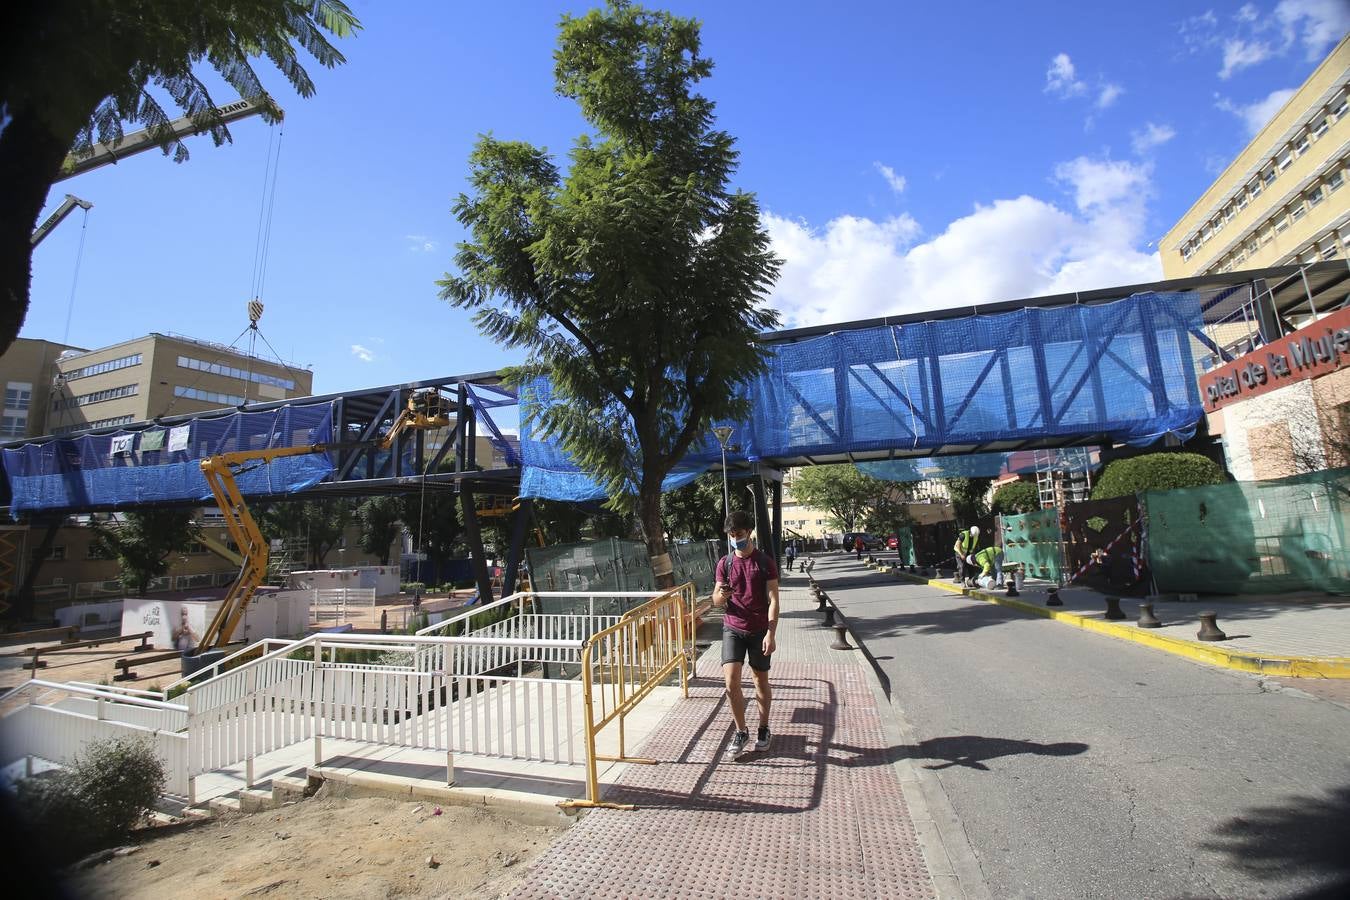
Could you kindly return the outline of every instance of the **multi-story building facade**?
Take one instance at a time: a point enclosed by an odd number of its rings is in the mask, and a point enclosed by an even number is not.
[[[1346,258],[1350,240],[1350,190],[1345,189],[1350,163],[1350,38],[1345,38],[1159,242],[1163,274],[1169,279]]]
[[[164,415],[189,413],[253,402],[279,400],[312,395],[312,373],[308,369],[251,356],[224,346],[176,335],[154,334],[84,353],[66,352],[56,361],[50,400],[46,408],[45,433],[58,434],[148,420]]]
[[[6,406],[0,424],[0,441],[146,421],[159,416],[196,412],[246,403],[303,397],[312,394],[313,373],[307,369],[248,355],[224,346],[177,335],[152,334],[92,351],[41,340],[18,339],[0,359],[0,376],[6,384]]]

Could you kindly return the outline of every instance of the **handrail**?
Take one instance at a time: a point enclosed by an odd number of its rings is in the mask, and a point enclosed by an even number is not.
[[[182,677],[166,686],[164,690],[165,695],[170,690],[182,684],[190,685],[204,683],[198,680],[203,673],[218,669],[222,666],[252,651],[259,646],[265,647],[270,644],[295,644],[297,640],[278,638],[264,638],[237,651],[222,659],[187,676]]]
[[[119,694],[109,691],[73,685],[72,683],[51,682],[40,679],[31,679],[20,687],[37,686],[126,704],[187,713],[189,708],[185,705]]]
[[[73,681],[63,683],[78,687],[123,693],[131,695],[141,695],[151,698],[165,699],[165,691],[153,691],[131,688],[119,685],[101,685],[89,682]]]
[[[528,594],[521,592],[517,592],[486,605],[474,607],[453,617],[425,627],[416,631],[414,636],[422,636],[445,628],[450,625],[470,618],[474,616],[528,596]]]

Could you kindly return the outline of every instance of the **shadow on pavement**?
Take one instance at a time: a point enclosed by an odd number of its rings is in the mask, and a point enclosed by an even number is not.
[[[1207,849],[1227,855],[1235,867],[1260,880],[1275,883],[1300,875],[1325,881],[1326,887],[1292,895],[1304,898],[1350,897],[1350,784],[1335,789],[1327,796],[1290,796],[1282,805],[1253,808],[1213,827],[1213,837],[1201,845]]]
[[[1080,742],[1065,742],[1045,744],[1030,741],[967,735],[927,739],[911,747],[902,747],[900,757],[915,760],[945,760],[941,764],[923,766],[928,769],[939,770],[957,766],[983,771],[990,771],[983,762],[1001,757],[1026,754],[1049,756],[1071,756],[1080,754],[1089,749],[1088,745]]]

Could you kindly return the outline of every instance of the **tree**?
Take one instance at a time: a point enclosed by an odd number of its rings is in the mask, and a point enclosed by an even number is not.
[[[804,505],[827,512],[830,526],[841,532],[868,529],[882,530],[888,533],[910,522],[905,505],[913,487],[906,483],[881,480],[864,474],[852,463],[806,467],[797,471],[790,488],[792,497]]]
[[[1040,496],[1036,485],[1026,481],[1018,480],[1002,484],[994,493],[991,505],[992,513],[999,515],[1011,515],[1029,513],[1040,509]]]
[[[1091,497],[1095,500],[1124,496],[1150,490],[1167,490],[1221,483],[1225,480],[1223,471],[1215,462],[1199,454],[1180,452],[1159,452],[1114,461],[1108,464],[1093,489]]]
[[[174,509],[152,509],[126,513],[120,522],[93,523],[93,544],[99,554],[116,559],[121,569],[119,580],[129,590],[135,590],[137,596],[145,597],[150,581],[164,575],[170,567],[169,558],[172,554],[185,552],[198,535],[198,528],[192,521],[190,511]]]
[[[990,477],[955,477],[939,479],[948,491],[958,524],[967,526],[988,517],[990,511],[985,498],[994,479]]]
[[[540,499],[534,499],[533,504],[535,524],[543,533],[546,544],[559,544],[574,543],[580,541],[589,516],[584,508],[573,503]]]
[[[779,271],[754,196],[728,186],[739,157],[730,134],[714,129],[714,102],[692,90],[713,68],[701,54],[698,22],[612,0],[605,9],[563,18],[555,63],[555,88],[576,102],[595,133],[576,139],[564,177],[547,153],[526,143],[482,137],[469,161],[473,196],[461,195],[453,210],[469,235],[454,257],[459,272],[439,281],[442,297],[457,307],[477,310],[474,321],[485,336],[529,351],[528,364],[506,371],[508,382],[528,391],[537,378],[548,377],[552,402],[526,405],[525,418],[538,435],[554,438],[579,466],[602,482],[612,510],[637,513],[653,564],[659,572],[665,553],[660,501],[663,479],[716,421],[741,421],[749,412],[742,388],[766,367],[767,351],[753,342],[757,333],[777,324],[777,314],[760,306]],[[657,583],[670,587],[674,577],[664,574]]]
[[[31,235],[50,189],[69,153],[87,151],[93,143],[121,139],[123,123],[141,123],[155,131],[164,149],[180,162],[189,156],[186,147],[169,133],[170,116],[157,98],[164,96],[207,131],[217,145],[231,138],[197,69],[204,62],[243,98],[266,94],[251,61],[267,56],[301,97],[312,96],[315,86],[297,58],[296,44],[329,69],[346,61],[321,32],[344,38],[359,30],[359,22],[340,0],[215,0],[206,4],[167,0],[15,0],[0,17],[0,198],[0,354],[12,344],[27,314],[31,276]],[[268,118],[275,121],[279,109],[267,99]]]
[[[722,479],[720,473],[705,473],[683,487],[662,496],[663,518],[670,536],[697,539],[715,538],[721,535],[724,522]]]
[[[437,571],[457,555],[460,546],[461,526],[458,495],[445,491],[423,491],[415,494],[406,494],[400,498],[403,520],[412,535],[414,551],[425,553]]]
[[[403,505],[397,497],[377,497],[367,499],[357,507],[356,517],[361,527],[360,545],[363,552],[376,556],[383,567],[389,565],[390,546],[402,533],[403,525],[402,521]]]
[[[305,540],[307,548],[307,565],[316,569],[324,567],[328,555],[341,540],[353,516],[353,504],[349,499],[332,499],[272,502],[260,505],[254,516],[266,540],[285,538]]]

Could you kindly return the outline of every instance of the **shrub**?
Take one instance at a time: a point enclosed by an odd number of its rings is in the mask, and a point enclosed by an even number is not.
[[[406,593],[410,593],[425,592],[426,586],[424,583],[419,581],[420,582],[406,582],[401,584],[401,592]]]
[[[1092,499],[1097,500],[1124,496],[1151,490],[1156,491],[1169,490],[1223,483],[1224,477],[1222,469],[1211,460],[1198,454],[1179,453],[1155,453],[1115,461],[1109,464],[1093,489]]]
[[[1019,480],[1002,485],[995,491],[991,504],[992,513],[1000,515],[1010,515],[1028,513],[1040,509],[1039,491],[1034,483]]]
[[[152,808],[161,795],[166,779],[165,767],[149,740],[119,738],[91,742],[68,768],[19,782],[17,799],[36,838],[52,851],[58,862],[66,862],[116,842]]]

